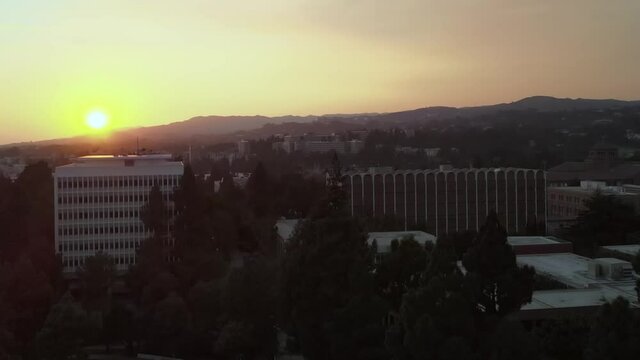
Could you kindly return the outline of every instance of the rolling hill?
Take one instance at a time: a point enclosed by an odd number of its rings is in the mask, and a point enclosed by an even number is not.
[[[547,96],[532,96],[509,103],[461,108],[436,106],[390,113],[336,114],[317,116],[289,116],[270,117],[257,115],[253,116],[201,116],[164,125],[117,130],[112,136],[115,143],[124,139],[129,142],[137,137],[149,141],[177,141],[194,137],[210,141],[219,137],[229,139],[231,134],[238,136],[257,137],[281,133],[328,132],[343,131],[359,127],[377,128],[412,123],[459,118],[471,118],[475,116],[486,115],[508,111],[530,111],[553,112],[640,106],[640,101],[628,101],[612,99],[582,99],[558,98]],[[73,138],[24,143],[28,145],[70,143],[77,141],[87,141],[86,137]]]

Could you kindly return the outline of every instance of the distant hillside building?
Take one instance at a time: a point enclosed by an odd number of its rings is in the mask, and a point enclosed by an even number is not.
[[[590,150],[587,158],[582,162],[566,162],[548,170],[548,181],[550,186],[578,186],[581,180],[587,180],[600,181],[611,186],[626,184],[640,185],[640,162],[625,162],[619,155],[619,149],[614,145],[603,143],[599,143]]]
[[[437,236],[444,233],[479,229],[490,211],[495,209],[501,222],[510,233],[524,232],[528,225],[538,225],[546,223],[546,199],[545,172],[541,170],[512,168],[453,169],[445,167],[437,170],[394,170],[387,168],[371,168],[367,171],[351,171],[344,174],[343,185],[347,193],[348,206],[352,216],[373,217],[393,216],[403,220],[405,229],[415,228],[424,225],[427,231]]]
[[[244,189],[248,181],[251,176],[251,173],[234,173],[231,178],[235,187],[239,189]],[[219,191],[223,183],[225,178],[221,178],[223,179],[213,181],[214,189],[215,194]],[[205,180],[209,179],[211,174],[205,174]]]
[[[246,140],[241,140],[237,143],[238,153],[240,157],[244,157],[249,155],[251,150],[250,147],[250,142]]]
[[[289,153],[297,152],[308,153],[322,153],[334,151],[339,154],[350,153],[359,153],[364,147],[364,141],[353,139],[355,140],[346,141],[342,140],[340,136],[334,134],[328,135],[305,134],[301,136],[285,136],[282,142],[275,142],[272,146],[274,150],[280,150]]]
[[[140,219],[141,208],[147,203],[150,190],[154,185],[158,185],[171,214],[173,214],[173,205],[172,194],[179,185],[184,170],[183,163],[171,160],[171,155],[136,155],[116,156],[108,155],[77,157],[72,164],[56,167],[54,174],[55,249],[62,259],[64,272],[73,273],[84,263],[85,259],[99,252],[103,252],[113,257],[117,271],[123,271],[136,262],[136,250],[145,239],[150,235]]]

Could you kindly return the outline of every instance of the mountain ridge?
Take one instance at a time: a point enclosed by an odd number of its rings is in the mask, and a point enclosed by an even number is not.
[[[551,96],[538,95],[526,97],[509,103],[463,107],[433,106],[387,113],[370,113],[311,115],[302,116],[292,115],[276,116],[272,117],[260,115],[240,115],[222,116],[218,115],[196,116],[185,120],[173,122],[166,124],[115,130],[111,136],[130,138],[176,139],[207,135],[212,136],[226,135],[245,132],[259,129],[268,125],[292,123],[305,124],[321,121],[332,121],[351,125],[358,124],[363,125],[369,122],[388,125],[435,120],[443,120],[457,118],[465,118],[507,111],[536,111],[545,112],[582,110],[640,106],[640,100],[633,101],[612,99],[557,98]],[[86,135],[76,137],[0,145],[1,147],[12,146],[64,143],[89,139]]]

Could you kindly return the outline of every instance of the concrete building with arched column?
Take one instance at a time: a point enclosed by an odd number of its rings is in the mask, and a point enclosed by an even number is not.
[[[344,174],[343,185],[346,192],[349,209],[352,216],[369,217],[393,216],[402,220],[406,229],[423,228],[436,235],[467,230],[479,230],[490,210],[495,210],[502,224],[510,234],[524,233],[528,226],[546,224],[546,174],[543,170],[515,168],[481,168],[417,170],[395,170],[388,168],[371,168],[366,171],[349,171]]]

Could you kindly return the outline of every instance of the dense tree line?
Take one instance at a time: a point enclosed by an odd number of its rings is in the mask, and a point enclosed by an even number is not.
[[[589,256],[596,254],[599,246],[614,245],[632,243],[637,243],[640,239],[640,216],[636,213],[632,205],[610,195],[606,195],[596,192],[585,204],[587,209],[580,214],[575,224],[564,232],[563,237],[573,242],[575,250],[579,253]]]
[[[391,166],[402,169],[436,168],[440,164],[447,163],[457,167],[506,167],[549,168],[565,161],[583,161],[593,145],[604,140],[627,149],[625,156],[632,160],[640,159],[640,153],[628,153],[630,149],[639,148],[640,119],[637,107],[616,109],[557,111],[539,111],[531,110],[509,111],[447,119],[426,119],[416,118],[393,124],[377,122],[363,123],[362,128],[369,130],[363,151],[358,154],[344,154],[342,163],[347,167]],[[314,168],[323,163],[323,154],[311,153],[286,153],[272,150],[272,144],[278,140],[274,135],[250,142],[255,156],[247,159],[237,159],[229,166],[234,171],[251,171],[259,160],[275,173],[293,173]],[[440,148],[440,153],[435,157],[428,157],[422,151],[405,153],[396,151],[398,147],[419,148]],[[352,138],[353,134],[333,128],[328,124],[328,133],[334,132],[341,133],[344,138]],[[198,170],[208,170],[207,166],[201,165]],[[228,148],[232,148],[234,144],[228,144]]]

